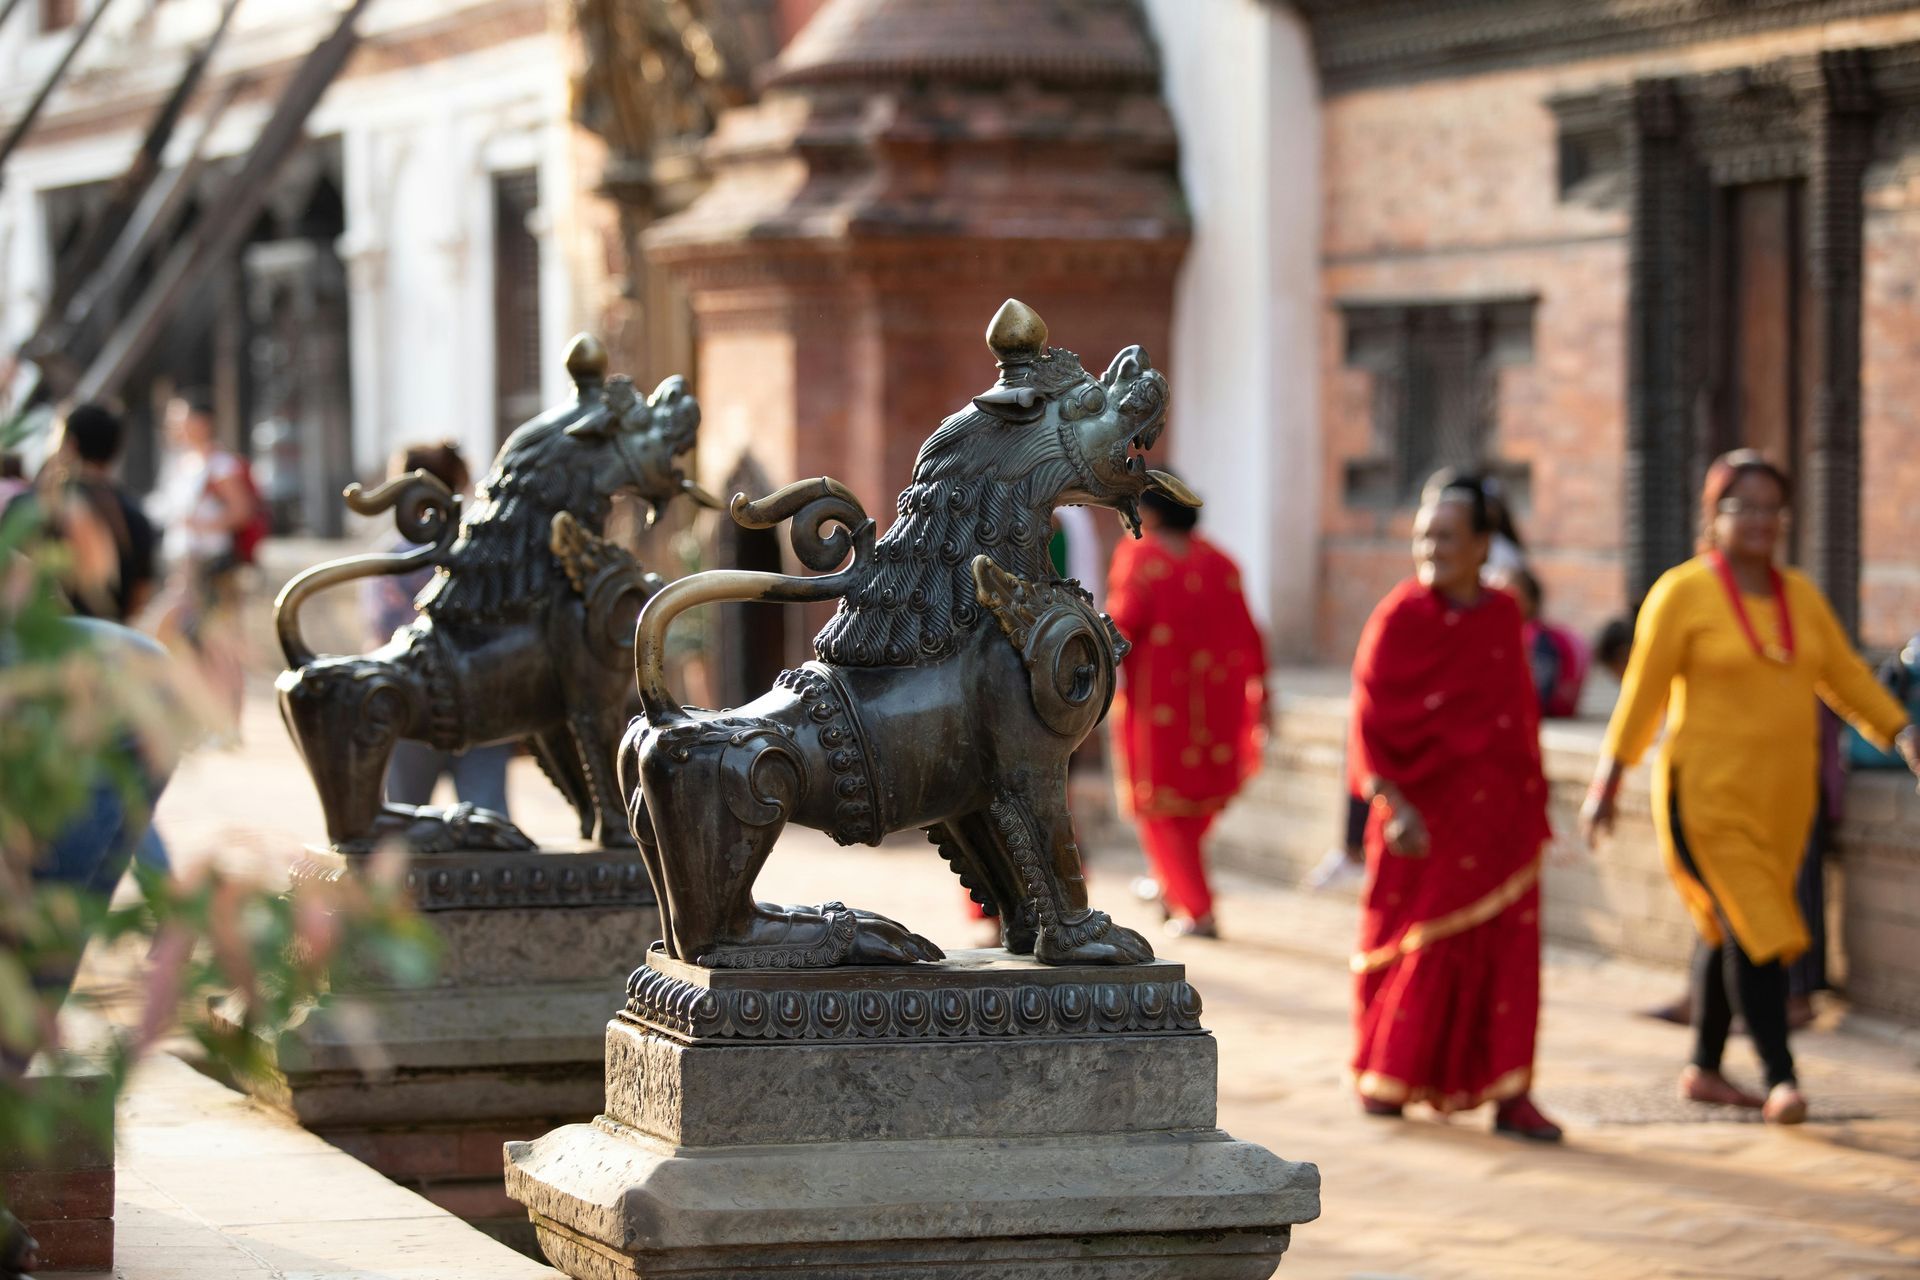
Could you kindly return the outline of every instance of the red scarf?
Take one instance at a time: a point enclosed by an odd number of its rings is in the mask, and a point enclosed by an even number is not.
[[[1785,665],[1791,663],[1795,650],[1794,632],[1783,577],[1776,567],[1769,565],[1770,586],[1777,606],[1780,631],[1780,645],[1764,646],[1748,613],[1730,562],[1720,550],[1713,550],[1707,557],[1725,589],[1739,624],[1755,654],[1765,660]]]

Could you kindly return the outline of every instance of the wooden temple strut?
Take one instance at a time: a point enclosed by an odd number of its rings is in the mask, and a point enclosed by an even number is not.
[[[142,143],[125,170],[114,180],[104,207],[88,222],[66,270],[58,273],[35,335],[36,339],[62,320],[73,297],[101,265],[119,239],[145,194],[162,172],[166,150],[191,99],[200,86],[217,47],[227,31],[241,0],[225,0],[215,29],[190,56],[174,88],[155,113]]]
[[[244,162],[190,232],[165,258],[146,290],[119,323],[72,391],[80,399],[93,400],[112,395],[150,349],[168,322],[210,278],[210,268],[237,249],[263,208],[274,176],[304,138],[305,120],[357,46],[356,20],[371,0],[354,0],[331,35],[308,55],[276,106]]]
[[[14,123],[0,144],[0,186],[4,186],[4,166],[11,154],[33,125],[40,113],[113,0],[99,0],[78,29],[62,55],[20,117]]]

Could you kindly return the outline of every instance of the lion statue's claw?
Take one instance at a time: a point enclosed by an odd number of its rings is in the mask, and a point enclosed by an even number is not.
[[[507,853],[533,850],[537,845],[505,816],[464,802],[445,808],[388,805],[366,836],[334,845],[338,853],[369,854],[389,840],[405,845],[413,854],[470,851]]]
[[[1047,964],[1105,964],[1128,965],[1147,962],[1154,958],[1152,947],[1141,934],[1112,921],[1104,912],[1089,911],[1077,921],[1040,928],[1034,952],[1036,959]]]

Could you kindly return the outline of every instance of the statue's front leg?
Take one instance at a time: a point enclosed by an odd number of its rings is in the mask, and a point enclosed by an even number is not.
[[[1092,909],[1088,903],[1082,861],[1074,839],[1063,777],[1057,785],[1048,785],[1027,793],[1010,787],[999,792],[989,809],[1002,854],[1007,857],[1026,892],[1021,915],[1038,924],[1033,953],[1036,959],[1046,964],[1137,964],[1153,959],[1152,947],[1140,934],[1114,922],[1106,913]]]
[[[569,717],[568,726],[585,784],[584,804],[579,811],[583,831],[603,849],[632,848],[636,842],[630,830],[626,802],[618,783],[617,751],[625,721],[625,703],[617,699],[608,706],[574,711]]]

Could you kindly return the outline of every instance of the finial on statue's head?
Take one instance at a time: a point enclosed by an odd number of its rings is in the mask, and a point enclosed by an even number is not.
[[[578,389],[583,390],[588,386],[598,384],[605,380],[609,363],[608,351],[592,333],[581,332],[571,340],[565,356],[565,367]]]
[[[997,310],[986,333],[987,343],[995,355],[1001,371],[1000,381],[1004,384],[1024,382],[1033,362],[1041,357],[1047,349],[1048,327],[1037,312],[1019,300],[1009,298]]]

